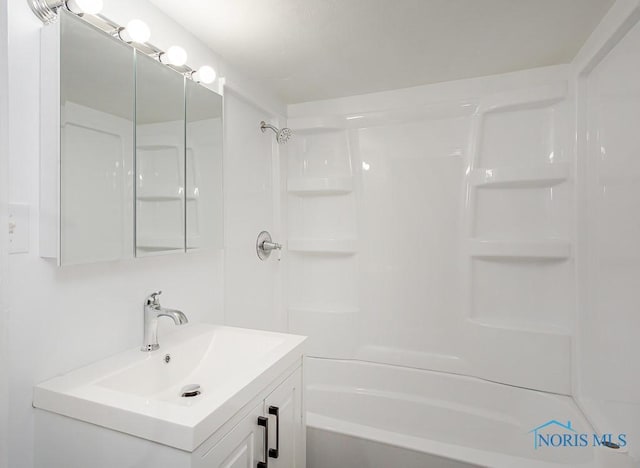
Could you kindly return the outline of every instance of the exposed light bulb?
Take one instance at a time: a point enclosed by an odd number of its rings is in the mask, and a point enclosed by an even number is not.
[[[212,83],[216,78],[216,72],[211,66],[205,65],[197,70],[193,75],[193,79],[197,82],[208,84]]]
[[[125,31],[131,40],[131,41],[139,43],[144,43],[148,41],[151,34],[150,29],[146,23],[141,20],[137,19],[133,19],[126,25]]]
[[[171,46],[166,52],[160,55],[160,59],[162,63],[167,63],[176,66],[183,66],[187,61],[187,55],[186,51],[182,48],[178,46]]]
[[[76,14],[88,14],[95,15],[101,12],[103,8],[103,0],[67,0],[66,5],[69,10]]]

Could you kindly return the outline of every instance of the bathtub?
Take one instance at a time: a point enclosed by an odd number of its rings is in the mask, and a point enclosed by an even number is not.
[[[305,359],[308,468],[430,468],[504,467],[514,468],[555,467],[590,467],[598,465],[594,460],[595,448],[587,447],[534,448],[532,429],[549,420],[570,421],[579,432],[592,433],[591,427],[570,397],[529,390],[458,375],[363,362],[315,358]]]

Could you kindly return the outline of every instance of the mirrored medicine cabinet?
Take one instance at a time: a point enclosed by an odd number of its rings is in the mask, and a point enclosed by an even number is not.
[[[216,93],[68,12],[61,10],[58,21],[42,30],[41,169],[40,256],[57,259],[59,266],[218,248],[223,246],[222,137],[222,97]]]

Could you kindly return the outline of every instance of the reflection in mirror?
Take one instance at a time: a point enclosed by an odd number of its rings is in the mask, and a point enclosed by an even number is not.
[[[187,250],[206,248],[223,248],[223,184],[222,121],[222,97],[214,92],[190,80],[186,80],[186,193],[187,215]]]
[[[61,150],[60,173],[60,262],[64,265],[128,258],[133,256],[133,168],[134,116],[134,57],[132,49],[89,25],[62,9],[61,13],[60,76],[60,140]]]
[[[185,178],[184,147],[184,114],[185,110],[184,97],[184,76],[150,58],[139,53],[136,56],[136,256],[156,255],[181,251],[185,251],[185,210],[184,187]]]

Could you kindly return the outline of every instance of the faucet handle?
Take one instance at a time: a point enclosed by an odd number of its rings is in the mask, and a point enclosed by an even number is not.
[[[158,296],[162,294],[162,293],[161,289],[151,294],[147,297],[145,301],[145,305],[150,306],[158,306],[160,305],[159,301]]]

